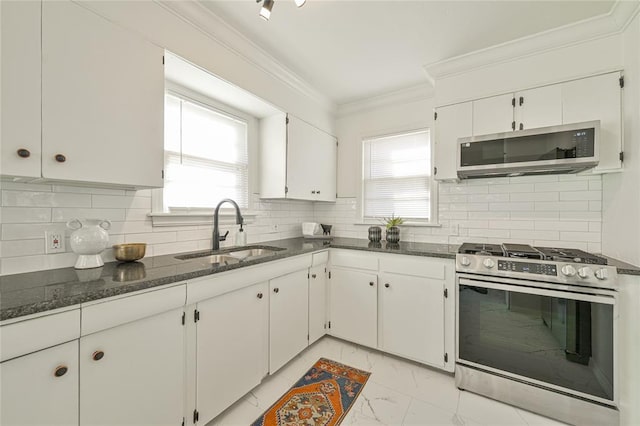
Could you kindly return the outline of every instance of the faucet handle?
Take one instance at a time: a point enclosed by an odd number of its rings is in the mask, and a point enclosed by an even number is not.
[[[229,233],[228,229],[227,231],[223,236],[222,234],[219,238],[219,241],[226,241],[226,239]]]

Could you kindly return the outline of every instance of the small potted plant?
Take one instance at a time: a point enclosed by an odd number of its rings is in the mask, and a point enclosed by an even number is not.
[[[393,213],[392,216],[388,218],[386,217],[384,218],[384,222],[386,226],[386,241],[389,243],[398,243],[400,239],[400,231],[398,225],[405,223],[402,217],[396,217]]]

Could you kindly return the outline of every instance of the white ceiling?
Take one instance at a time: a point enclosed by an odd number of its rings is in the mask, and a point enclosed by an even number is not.
[[[346,1],[310,0],[301,8],[296,8],[293,0],[276,0],[268,23],[258,16],[261,5],[252,0],[201,0],[205,6],[337,104],[345,104],[428,82],[423,66],[607,13],[612,9],[615,1],[392,1]]]

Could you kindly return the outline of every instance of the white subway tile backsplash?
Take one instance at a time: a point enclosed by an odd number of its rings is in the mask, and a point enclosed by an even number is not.
[[[0,244],[0,256],[4,258],[11,257],[31,256],[32,255],[44,254],[45,250],[44,238],[40,239],[17,240],[1,241]]]
[[[566,240],[572,241],[589,242],[597,243],[601,241],[601,237],[600,233],[593,232],[561,232],[560,235],[561,239]]]
[[[560,239],[560,233],[557,231],[525,230],[511,230],[511,238],[527,241],[537,239],[554,240],[556,241]],[[558,245],[556,242],[556,246]]]
[[[95,208],[54,208],[50,210],[52,214],[51,221],[56,222],[66,222],[75,218],[93,218],[106,219],[112,221],[125,221],[125,209],[115,209],[107,208],[103,209]]]
[[[57,223],[23,224],[14,224],[6,223],[1,225],[2,233],[2,240],[12,240],[35,239],[44,239],[46,231],[58,231],[65,234],[65,225]]]
[[[600,201],[602,197],[601,191],[591,190],[593,191],[570,191],[558,193],[561,201],[576,200]]]
[[[589,186],[588,181],[584,180],[567,180],[567,181],[540,183],[535,183],[535,192],[556,192],[575,191],[579,191],[588,190]]]
[[[0,210],[0,216],[2,223],[37,223],[52,222],[52,209],[48,208],[11,207],[2,207]]]
[[[53,192],[75,193],[88,194],[118,195],[125,195],[126,190],[116,189],[97,188],[87,187],[72,186],[62,185],[53,185]]]
[[[535,229],[538,230],[561,231],[574,231],[585,232],[589,230],[589,222],[581,221],[545,221],[541,220],[535,222]]]
[[[58,193],[46,192],[22,191],[2,190],[2,200],[3,206],[28,207],[91,207],[91,195],[87,194]]]
[[[137,208],[151,209],[151,198],[134,196],[121,196],[99,195],[92,195],[91,198],[92,202],[91,206],[94,208]]]
[[[507,193],[520,192],[518,193],[527,192],[534,192],[534,184],[530,183],[521,183],[517,184],[513,183],[505,183],[507,184],[493,185],[489,187],[489,193]]]
[[[538,211],[576,211],[576,212],[588,210],[589,206],[589,201],[559,201],[557,202],[535,202],[535,210]]]
[[[533,201],[559,201],[559,192],[526,192],[524,193],[516,193],[510,194],[510,200],[514,202]]]
[[[506,203],[490,203],[489,208],[492,211],[530,211],[534,209],[534,203],[530,202],[510,202]]]
[[[535,222],[530,220],[514,220],[510,221],[504,220],[499,221],[489,221],[489,228],[496,229],[509,229],[518,230],[516,229],[525,230],[533,230],[535,227]]]

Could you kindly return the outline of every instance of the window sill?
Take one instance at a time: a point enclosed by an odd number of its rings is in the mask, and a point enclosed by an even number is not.
[[[188,226],[213,225],[213,209],[209,212],[204,211],[198,212],[159,212],[147,214],[152,220],[152,227],[175,226]],[[235,224],[235,211],[220,211],[219,216],[219,224]],[[250,224],[254,222],[259,213],[251,211],[246,212],[242,211],[242,215],[245,220],[243,224]]]
[[[412,222],[405,222],[398,226],[403,227],[442,227],[442,224],[438,223],[413,222]],[[380,226],[382,229],[386,224],[375,221],[361,221],[353,224],[355,225],[370,226]]]

